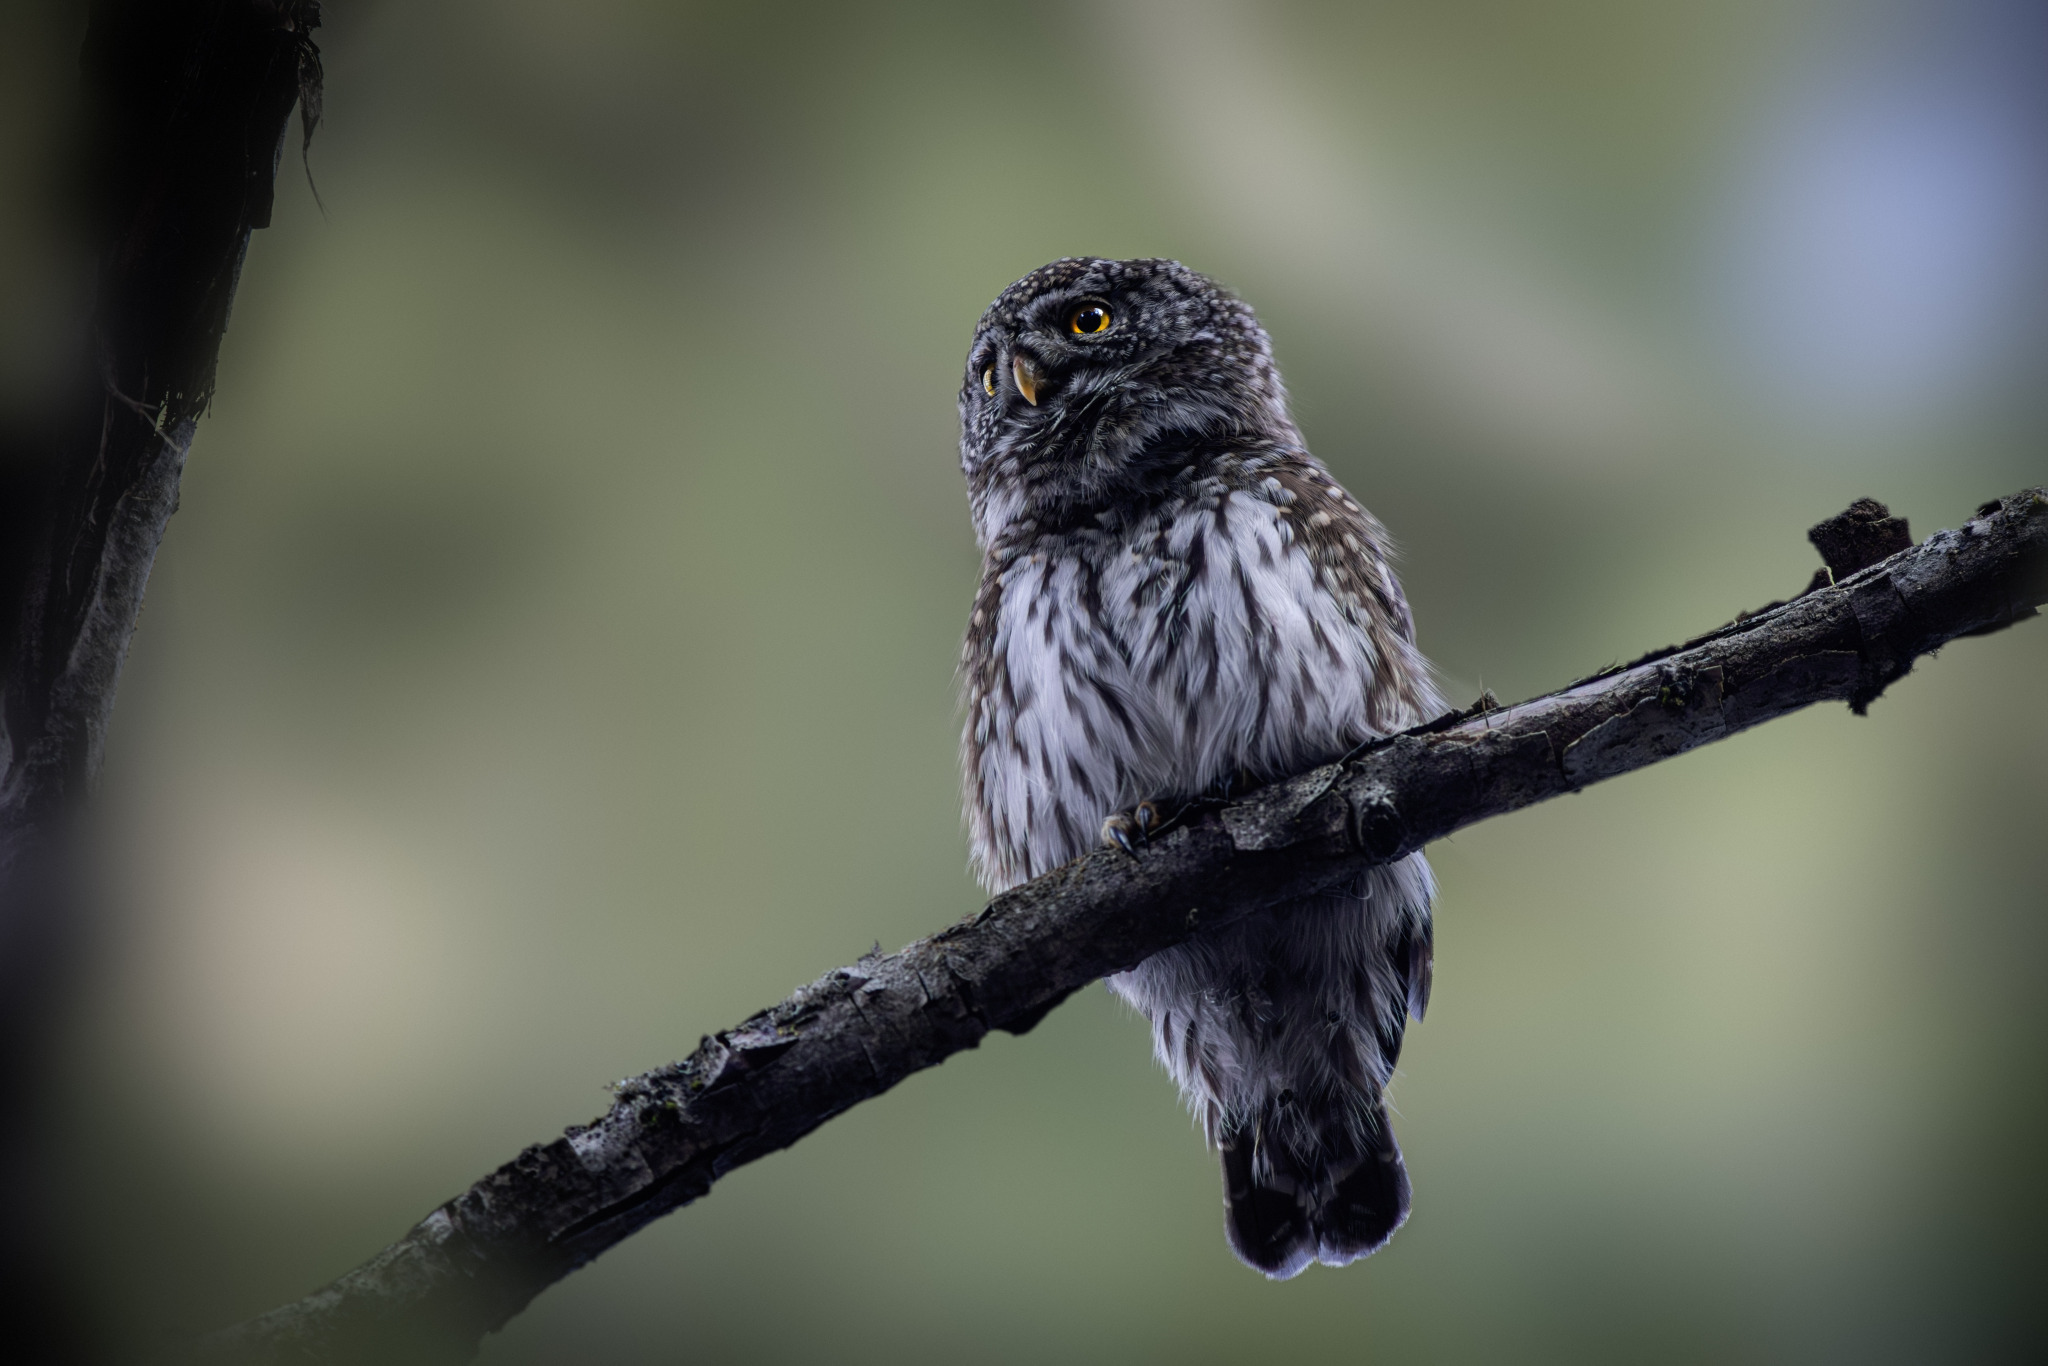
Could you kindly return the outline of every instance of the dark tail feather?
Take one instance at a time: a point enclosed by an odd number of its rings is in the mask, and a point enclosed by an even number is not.
[[[1298,1274],[1316,1257],[1318,1241],[1305,1209],[1293,1193],[1257,1183],[1252,1168],[1254,1145],[1250,1135],[1238,1135],[1221,1147],[1226,1204],[1226,1232],[1231,1248],[1243,1262],[1275,1279],[1288,1279]]]
[[[1410,1204],[1410,1183],[1383,1106],[1376,1105],[1363,1151],[1335,1152],[1320,1148],[1308,1157],[1268,1141],[1261,1162],[1254,1162],[1259,1144],[1254,1135],[1271,1129],[1258,1123],[1227,1137],[1221,1147],[1227,1213],[1226,1230],[1231,1249],[1247,1264],[1275,1279],[1291,1279],[1314,1260],[1339,1267],[1380,1249],[1406,1219]],[[1334,1126],[1321,1130],[1325,1142],[1350,1128]]]
[[[1410,1208],[1411,1185],[1384,1109],[1380,1107],[1371,1139],[1354,1170],[1340,1176],[1329,1200],[1316,1213],[1313,1222],[1318,1238],[1318,1259],[1327,1265],[1341,1266],[1379,1250],[1406,1219]]]

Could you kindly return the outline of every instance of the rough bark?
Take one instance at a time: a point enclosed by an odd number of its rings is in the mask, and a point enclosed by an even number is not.
[[[211,1349],[229,1357],[276,1360],[367,1359],[426,1348],[462,1357],[544,1288],[660,1216],[700,1197],[730,1169],[790,1145],[840,1112],[1002,1029],[1021,1034],[1078,987],[1258,906],[1337,883],[1463,827],[1653,763],[1819,701],[1846,700],[1859,713],[1919,657],[1960,636],[1990,632],[2029,615],[2048,597],[2048,490],[2035,488],[1984,506],[1969,523],[1859,569],[1904,523],[1867,535],[1855,529],[1888,521],[1861,505],[1815,531],[1830,564],[1822,585],[1708,634],[1512,708],[1483,703],[1235,800],[1194,804],[1136,855],[1103,849],[998,897],[977,915],[890,955],[873,954],[704,1042],[688,1059],[620,1083],[608,1114],[525,1152],[431,1214],[402,1239],[322,1291],[216,1336]]]

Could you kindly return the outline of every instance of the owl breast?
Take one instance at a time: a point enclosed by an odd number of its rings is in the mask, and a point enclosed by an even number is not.
[[[1103,818],[1143,800],[1193,795],[1240,771],[1262,778],[1284,775],[1409,720],[1421,666],[1403,632],[1388,630],[1359,590],[1359,556],[1385,567],[1378,550],[1327,514],[1312,528],[1303,503],[1270,478],[1247,489],[1209,485],[1114,529],[1098,526],[991,547],[969,635],[966,663],[969,714],[963,746],[975,856],[985,882],[1000,889],[1045,872],[1094,847]]]

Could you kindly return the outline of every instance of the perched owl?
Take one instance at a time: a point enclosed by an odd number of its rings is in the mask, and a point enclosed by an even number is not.
[[[1292,773],[1441,712],[1380,524],[1312,457],[1291,417],[1267,337],[1247,305],[1176,261],[1072,258],[1045,265],[1003,291],[976,328],[961,393],[962,461],[984,564],[963,650],[965,798],[976,868],[990,890],[1003,890],[1073,859],[1103,841],[1133,847],[1183,800]],[[1421,1017],[1431,982],[1431,873],[1422,856],[1372,870],[1346,891],[1275,905],[1146,960],[1109,983],[1151,1021],[1156,1050],[1222,1158],[1229,1244],[1245,1262],[1275,1278],[1292,1277],[1313,1260],[1340,1266],[1380,1248],[1407,1215],[1410,1188],[1383,1099],[1410,1014]]]

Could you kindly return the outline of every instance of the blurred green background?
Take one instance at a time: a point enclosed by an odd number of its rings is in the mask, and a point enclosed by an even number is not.
[[[82,1294],[117,1343],[216,1326],[300,1295],[360,1261],[498,1162],[604,1107],[603,1083],[658,1064],[876,942],[891,948],[977,908],[957,808],[953,663],[977,567],[957,466],[953,391],[976,316],[1010,279],[1060,254],[1173,255],[1239,289],[1269,325],[1312,446],[1399,536],[1422,637],[1456,697],[1535,694],[1799,588],[1816,562],[1804,528],[1869,494],[1929,532],[2048,472],[2045,30],[2027,2],[1416,0],[1371,4],[732,5],[586,0],[394,0],[329,5],[327,119],[310,156],[325,214],[288,156],[274,226],[252,246],[220,375],[129,663],[99,810],[114,898],[70,1036],[57,1168]],[[561,1283],[485,1346],[483,1362],[1994,1361],[2043,1341],[2044,1109],[2048,629],[2037,623],[1945,650],[1871,709],[1814,711],[1441,843],[1437,992],[1393,1092],[1418,1193],[1413,1221],[1369,1263],[1269,1285],[1224,1250],[1217,1174],[1131,1016],[1100,989],[843,1117]],[[17,208],[73,70],[76,10],[9,8],[4,163]],[[28,248],[6,253],[17,298],[35,292]]]

